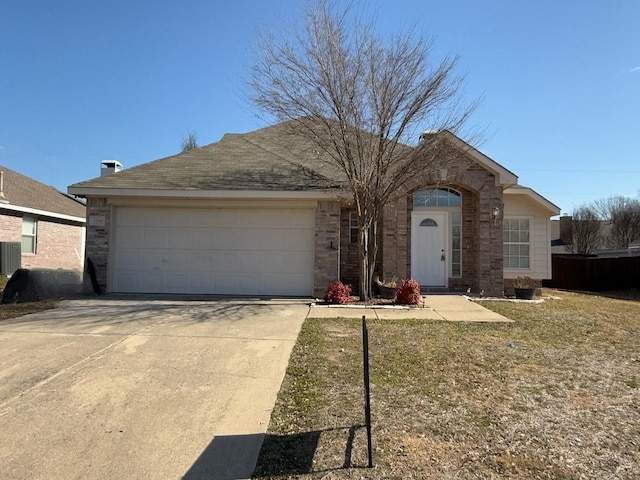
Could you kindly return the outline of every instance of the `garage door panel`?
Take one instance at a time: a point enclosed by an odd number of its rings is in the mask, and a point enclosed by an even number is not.
[[[181,293],[187,290],[188,283],[188,279],[186,274],[173,274],[171,275],[163,275],[164,290],[168,293]]]
[[[138,290],[137,279],[136,275],[131,275],[124,273],[118,273],[115,278],[115,282],[119,285],[123,292],[135,292]]]
[[[308,230],[296,229],[298,230],[289,230],[285,239],[284,248],[289,251],[294,250],[304,251],[308,252],[310,248],[314,243],[314,235],[313,231],[309,232]]]
[[[138,278],[137,287],[141,292],[158,293],[166,293],[163,287],[162,275],[158,273],[149,274],[148,272],[143,275],[139,275],[133,274]]]
[[[115,240],[116,244],[123,245],[127,245],[133,248],[139,248],[144,246],[140,237],[142,233],[139,228],[123,226],[116,229]]]
[[[156,228],[146,227],[142,232],[140,240],[138,240],[142,242],[142,245],[138,244],[138,248],[163,248],[167,247],[167,243],[166,238],[167,234],[166,229],[160,228]]]
[[[285,258],[285,254],[281,252],[261,252],[255,254],[258,258],[256,267],[256,271],[260,273],[268,273],[272,272],[277,273],[281,273],[284,268]]]
[[[188,268],[198,271],[211,271],[214,265],[211,252],[201,252],[190,252],[187,256],[187,264]]]
[[[141,257],[141,264],[137,265],[139,267],[146,270],[159,270],[162,265],[162,254],[158,252],[153,251],[145,252],[143,250]]]
[[[202,294],[210,293],[212,290],[212,279],[210,274],[195,274],[190,276],[189,280],[190,284],[189,283],[190,287],[189,291],[193,293]]]
[[[139,262],[139,255],[137,252],[126,251],[117,253],[115,257],[115,268],[118,270],[125,270],[134,268],[138,266]]]
[[[188,232],[183,229],[173,229],[167,229],[166,234],[166,243],[168,248],[173,249],[179,248],[183,248],[188,245],[189,239]]]
[[[184,232],[185,240],[183,245],[187,245],[189,249],[209,250],[215,245],[215,241],[212,234],[211,229],[201,228],[193,229]]]
[[[219,273],[224,273],[233,272],[235,263],[235,252],[218,251],[214,251],[212,254],[212,271]]]
[[[313,263],[310,259],[308,252],[288,252],[285,259],[281,272],[287,274],[298,274],[302,271],[311,270],[313,269]]]
[[[165,293],[191,293],[245,295],[311,295],[313,287],[314,214],[312,210],[305,210],[175,209],[120,207],[115,216],[114,257],[111,292]]]
[[[244,274],[245,273],[250,274],[255,273],[257,274],[265,271],[267,261],[269,257],[267,253],[263,252],[249,251],[243,251],[245,252],[235,254],[235,261],[234,270]]]

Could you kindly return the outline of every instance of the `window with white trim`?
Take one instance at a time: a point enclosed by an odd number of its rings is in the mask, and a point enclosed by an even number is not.
[[[36,254],[37,238],[37,220],[33,217],[25,216],[23,217],[22,226],[21,253]]]
[[[461,212],[455,212],[451,214],[451,271],[452,277],[461,277],[461,251],[462,253],[461,245],[462,233],[461,216]]]
[[[509,269],[529,269],[531,264],[530,259],[531,250],[530,239],[530,220],[526,218],[503,219],[503,256],[504,268]]]
[[[358,237],[358,223],[357,212],[351,211],[349,214],[349,240],[351,244],[357,244],[359,240]]]

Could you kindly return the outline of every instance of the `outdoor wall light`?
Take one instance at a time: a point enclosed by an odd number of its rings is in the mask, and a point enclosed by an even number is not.
[[[500,208],[496,206],[491,209],[491,218],[493,219],[494,225],[497,225],[500,214]]]

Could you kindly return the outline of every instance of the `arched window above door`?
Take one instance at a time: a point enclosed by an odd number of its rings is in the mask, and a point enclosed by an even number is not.
[[[426,218],[420,222],[419,226],[433,227],[437,227],[439,225],[438,224],[434,219],[430,218]]]
[[[461,207],[461,194],[455,190],[447,188],[432,188],[416,191],[413,195],[413,203],[414,207]]]

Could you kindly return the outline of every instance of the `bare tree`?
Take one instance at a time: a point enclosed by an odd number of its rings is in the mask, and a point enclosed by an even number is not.
[[[197,141],[197,136],[195,132],[191,131],[187,135],[182,141],[181,146],[181,151],[184,152],[198,148]]]
[[[612,248],[627,248],[631,242],[640,239],[640,200],[628,197],[620,196],[613,196],[606,199],[597,201],[595,205],[601,217],[611,222],[611,228],[609,233],[605,240],[607,245]]]
[[[341,173],[352,194],[359,225],[359,262],[360,298],[369,299],[377,251],[376,230],[382,209],[398,192],[403,184],[418,173],[436,172],[443,159],[437,155],[441,135],[425,135],[417,145],[418,134],[423,131],[458,131],[475,108],[476,103],[466,104],[462,101],[462,78],[454,73],[457,59],[447,57],[435,63],[431,55],[431,42],[411,31],[398,35],[387,41],[374,34],[372,23],[350,8],[338,12],[325,0],[319,0],[305,11],[304,30],[284,37],[264,36],[261,40],[258,59],[249,82],[252,102],[270,116],[291,126],[292,130],[314,144],[334,168]]]
[[[588,205],[584,205],[574,210],[572,220],[572,243],[568,247],[569,251],[576,254],[585,255],[592,254],[598,248],[602,246],[602,236],[601,232],[602,222],[595,207]]]

